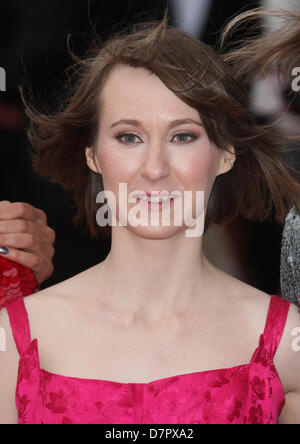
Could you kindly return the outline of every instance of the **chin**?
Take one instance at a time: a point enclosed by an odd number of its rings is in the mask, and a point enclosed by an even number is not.
[[[185,227],[168,227],[160,226],[156,227],[146,226],[140,226],[136,227],[128,226],[127,229],[129,229],[132,233],[141,238],[146,239],[159,240],[168,239],[177,235],[183,232],[187,228]]]

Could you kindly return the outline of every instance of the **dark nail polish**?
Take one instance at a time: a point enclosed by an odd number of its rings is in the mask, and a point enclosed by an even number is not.
[[[0,247],[0,253],[5,255],[9,253],[9,250],[5,247]]]

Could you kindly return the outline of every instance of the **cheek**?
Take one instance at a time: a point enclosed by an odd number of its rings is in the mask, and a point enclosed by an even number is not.
[[[97,156],[99,164],[101,167],[102,175],[105,188],[113,190],[116,186],[117,188],[119,182],[128,182],[133,173],[137,168],[137,163],[136,159],[127,157],[122,158],[119,153],[108,148],[103,147],[100,149],[98,149]]]
[[[196,152],[189,156],[184,156],[178,166],[178,170],[185,183],[190,185],[194,189],[198,189],[199,191],[203,191],[208,189],[211,187],[216,175],[216,170],[217,156],[214,150],[203,150],[200,152]]]
[[[204,208],[206,209],[211,192],[217,173],[217,167],[219,159],[217,148],[209,146],[204,149],[193,153],[189,156],[184,156],[180,164],[178,161],[178,177],[183,184],[185,189],[204,192]],[[194,218],[198,218],[199,214],[195,212],[195,199],[194,202],[192,212]]]

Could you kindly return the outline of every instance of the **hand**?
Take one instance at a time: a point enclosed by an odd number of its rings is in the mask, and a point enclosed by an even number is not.
[[[9,253],[3,256],[31,269],[40,285],[43,282],[51,276],[54,270],[52,261],[55,251],[53,245],[55,241],[55,231],[47,225],[47,217],[45,212],[26,203],[20,202],[12,203],[9,201],[0,201],[0,246],[5,247],[9,250]]]

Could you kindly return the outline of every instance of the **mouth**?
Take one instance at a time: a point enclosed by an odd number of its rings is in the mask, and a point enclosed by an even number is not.
[[[177,196],[150,196],[146,195],[148,196],[137,196],[137,201],[142,207],[146,207],[151,210],[157,209],[161,209],[172,205],[176,197]]]

